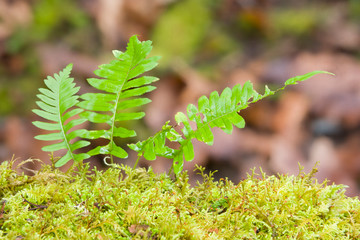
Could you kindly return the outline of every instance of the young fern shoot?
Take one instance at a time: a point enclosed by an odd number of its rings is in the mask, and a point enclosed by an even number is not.
[[[131,36],[125,52],[112,51],[116,59],[107,64],[100,65],[95,74],[100,78],[91,78],[87,80],[90,85],[103,93],[88,93],[78,96],[79,87],[75,87],[73,79],[69,77],[73,65],[69,65],[60,73],[46,79],[45,83],[48,89],[40,88],[39,100],[36,104],[41,108],[33,110],[37,115],[52,122],[34,121],[33,125],[52,133],[36,136],[36,139],[49,141],[58,140],[56,144],[51,144],[43,148],[44,151],[57,151],[65,148],[66,154],[54,165],[59,168],[71,160],[79,162],[92,156],[100,154],[107,155],[113,165],[113,157],[126,158],[129,154],[115,142],[117,138],[125,138],[137,136],[135,131],[121,126],[122,121],[138,120],[144,117],[145,113],[135,109],[150,102],[152,100],[141,96],[156,89],[151,84],[159,79],[151,76],[142,75],[156,66],[159,57],[148,57],[152,48],[151,41],[139,41],[136,36]],[[184,161],[192,161],[195,155],[192,140],[196,139],[209,145],[213,145],[214,139],[212,128],[217,127],[221,129],[226,133],[231,134],[234,126],[242,129],[245,125],[245,120],[238,114],[241,110],[247,108],[249,104],[254,103],[290,85],[296,84],[320,73],[332,74],[324,71],[315,71],[310,73],[292,78],[286,81],[283,87],[274,91],[266,87],[264,94],[256,93],[251,82],[246,82],[243,86],[239,84],[232,88],[225,88],[220,95],[216,90],[210,94],[209,98],[203,96],[199,98],[197,106],[189,103],[186,113],[179,112],[175,116],[175,121],[180,127],[181,133],[167,122],[159,132],[145,140],[137,143],[128,145],[131,149],[138,152],[138,161],[141,156],[148,160],[155,160],[157,156],[165,157],[173,160],[173,172],[178,175],[183,169]],[[74,151],[89,145],[89,141],[75,139],[79,137],[89,139],[107,139],[107,144],[96,147],[86,153],[74,153]],[[71,131],[71,129],[87,121],[97,124],[97,123],[106,124],[109,128],[100,130],[93,130],[79,129]],[[166,140],[179,143],[179,147],[175,149],[168,146]],[[192,128],[190,122],[194,122],[196,127]]]
[[[55,151],[63,149],[67,150],[66,155],[56,162],[55,166],[58,167],[62,166],[72,159],[77,162],[88,158],[93,155],[104,154],[110,156],[112,164],[114,156],[125,159],[128,155],[125,150],[116,144],[115,139],[119,137],[124,138],[136,136],[136,131],[119,126],[120,122],[130,120],[137,120],[144,117],[146,113],[139,111],[134,111],[134,108],[144,105],[152,100],[140,96],[155,89],[155,87],[148,85],[158,80],[158,78],[150,76],[140,76],[141,74],[154,68],[157,64],[159,57],[147,57],[152,48],[151,41],[139,41],[137,36],[130,37],[126,52],[116,51],[112,51],[116,59],[107,64],[102,65],[94,72],[99,78],[91,78],[87,80],[90,85],[97,89],[106,93],[86,93],[80,96],[81,102],[78,100],[79,96],[75,94],[79,91],[79,87],[75,87],[73,79],[69,77],[72,67],[72,65],[67,66],[63,71],[45,80],[45,83],[48,89],[39,89],[42,94],[37,95],[41,99],[37,103],[41,110],[38,109],[32,110],[38,115],[54,123],[36,121],[32,124],[42,129],[56,132],[48,134],[36,136],[36,139],[52,141],[53,140],[60,140],[60,142],[44,147],[44,151]],[[75,137],[79,137],[87,139],[96,139],[103,138],[110,141],[104,146],[98,146],[86,153],[75,154],[74,150],[90,145],[89,141],[84,140],[72,142]],[[103,130],[92,130],[80,129],[70,132],[70,129],[87,121],[98,123],[106,123],[110,128]],[[79,118],[67,122],[68,119],[73,117]]]
[[[136,136],[136,131],[119,126],[120,122],[130,120],[139,120],[145,116],[145,112],[137,112],[132,109],[150,103],[151,99],[141,97],[139,96],[154,90],[156,87],[148,85],[158,80],[158,78],[150,76],[139,76],[145,72],[154,68],[157,64],[159,57],[147,57],[152,48],[151,41],[139,41],[135,35],[130,38],[126,52],[116,51],[112,51],[116,59],[107,64],[102,65],[94,72],[99,78],[92,78],[88,79],[88,83],[95,88],[107,93],[86,93],[81,96],[82,101],[77,105],[85,110],[81,115],[84,118],[93,123],[106,123],[110,128],[106,130],[97,130],[87,131],[82,134],[82,138],[93,139],[103,138],[110,141],[104,146],[98,146],[87,153],[91,156],[101,154],[109,155],[113,164],[113,156],[125,159],[128,155],[126,151],[115,143],[115,138],[126,138]]]
[[[142,156],[148,160],[155,160],[157,156],[165,157],[173,160],[173,170],[175,174],[181,173],[185,161],[192,161],[194,158],[194,151],[192,141],[194,138],[209,145],[213,144],[214,138],[211,129],[217,127],[221,129],[227,134],[231,134],[233,129],[233,125],[239,128],[244,128],[245,124],[244,120],[239,114],[240,110],[247,108],[249,104],[254,103],[283,89],[288,85],[293,85],[305,80],[317,74],[322,73],[332,74],[324,71],[316,71],[292,78],[286,81],[283,87],[273,91],[266,86],[264,94],[260,94],[255,91],[251,82],[247,82],[242,86],[239,84],[231,88],[225,88],[221,94],[215,91],[211,93],[209,98],[203,96],[198,99],[198,107],[190,103],[187,108],[187,114],[179,112],[175,115],[175,119],[178,125],[182,126],[182,134],[178,133],[167,121],[160,131],[153,136],[143,141],[128,146],[138,153],[138,157]],[[178,149],[172,149],[166,145],[166,139],[172,142],[178,142],[180,146]],[[192,128],[189,121],[195,122],[196,128]]]
[[[55,74],[54,77],[49,76],[44,82],[49,89],[41,88],[38,90],[42,93],[36,96],[41,100],[36,102],[40,109],[35,109],[32,111],[39,116],[52,122],[33,121],[33,124],[39,128],[45,130],[52,131],[52,133],[40,135],[34,137],[39,140],[50,141],[59,140],[58,143],[51,144],[42,148],[43,151],[53,152],[64,149],[66,150],[66,154],[57,161],[55,165],[57,167],[63,166],[66,163],[72,159],[76,162],[79,162],[89,157],[89,155],[85,153],[75,154],[74,151],[78,149],[89,145],[90,144],[87,140],[73,141],[76,137],[80,136],[87,131],[83,129],[69,131],[73,128],[83,123],[87,120],[75,117],[84,110],[75,106],[78,104],[78,96],[75,94],[79,91],[79,87],[75,87],[75,83],[73,83],[73,78],[69,78],[72,68],[71,64],[66,67],[59,74]]]

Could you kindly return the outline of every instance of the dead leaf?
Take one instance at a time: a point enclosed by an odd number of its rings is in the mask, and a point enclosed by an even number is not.
[[[305,119],[308,115],[310,106],[307,98],[303,94],[294,92],[287,92],[282,95],[278,104],[278,108],[275,112],[273,124],[274,130],[278,133],[282,135],[286,135],[287,138],[299,138],[302,134]]]
[[[32,13],[28,2],[26,1],[0,1],[0,39],[3,39],[9,37],[16,28],[21,25],[24,26],[30,23],[32,19]]]
[[[300,54],[294,61],[292,65],[292,72],[296,75],[315,70],[324,70],[337,74],[333,77],[324,74],[313,77],[310,81],[306,81],[296,87],[308,96],[311,102],[311,111],[316,115],[329,118],[336,122],[340,122],[344,120],[353,127],[360,121],[360,83],[359,79],[360,73],[360,62],[344,54],[330,53],[325,52],[320,54],[304,53]]]
[[[71,51],[70,48],[59,45],[42,44],[38,46],[37,50],[42,66],[42,72],[46,75],[52,75],[70,63],[74,64],[74,72],[81,75],[88,77],[89,76],[94,76],[93,71],[100,64],[99,61],[89,56]],[[56,58],[53,57],[56,56]]]

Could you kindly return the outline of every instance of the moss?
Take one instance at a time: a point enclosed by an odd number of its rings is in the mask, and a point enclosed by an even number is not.
[[[358,239],[360,235],[360,201],[356,198],[345,197],[344,185],[329,185],[325,182],[320,184],[312,178],[315,171],[308,174],[301,173],[297,176],[280,175],[276,176],[267,176],[263,173],[259,178],[254,172],[237,185],[225,178],[217,182],[213,180],[213,173],[206,175],[202,166],[195,169],[203,176],[203,181],[192,188],[188,182],[188,176],[186,172],[180,174],[176,180],[164,174],[156,174],[150,169],[132,169],[126,166],[100,171],[96,169],[90,171],[87,165],[81,172],[65,173],[53,169],[49,166],[45,166],[33,176],[18,175],[11,168],[13,162],[5,162],[0,165],[1,180],[0,197],[0,239],[13,239],[21,237],[25,239],[203,239]]]

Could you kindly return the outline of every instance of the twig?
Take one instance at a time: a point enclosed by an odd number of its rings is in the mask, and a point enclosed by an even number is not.
[[[45,209],[49,206],[45,205],[38,205],[30,202],[26,199],[25,199],[23,195],[22,195],[24,202],[28,203],[33,206],[36,206],[28,209],[29,210],[34,210],[41,209]]]

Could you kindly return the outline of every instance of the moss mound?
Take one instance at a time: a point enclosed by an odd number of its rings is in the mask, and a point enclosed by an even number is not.
[[[0,166],[0,239],[360,239],[360,203],[358,199],[344,196],[344,185],[329,185],[325,182],[320,184],[312,178],[317,169],[308,174],[301,173],[297,176],[266,176],[263,172],[259,178],[254,172],[237,185],[226,179],[213,181],[213,173],[204,174],[204,169],[199,166],[196,170],[203,176],[203,181],[192,188],[188,183],[188,177],[186,172],[173,179],[165,174],[157,175],[150,169],[133,169],[123,166],[102,171],[95,170],[89,171],[87,165],[83,170],[68,175],[45,165],[35,176],[17,175],[11,168],[13,162],[3,162]]]

